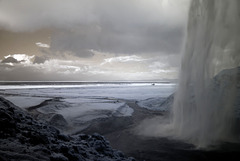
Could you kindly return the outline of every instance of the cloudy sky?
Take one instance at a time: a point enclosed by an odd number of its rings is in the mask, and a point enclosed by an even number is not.
[[[38,80],[49,81],[56,80],[73,81],[77,80],[82,81],[127,80],[150,80],[173,79],[177,78],[178,69],[181,57],[180,53],[184,42],[185,28],[187,20],[189,0],[40,0],[0,0],[0,71],[1,73],[0,80]]]

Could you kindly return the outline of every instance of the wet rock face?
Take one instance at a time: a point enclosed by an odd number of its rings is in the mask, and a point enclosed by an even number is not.
[[[110,161],[117,160],[126,161],[135,160],[132,158],[128,158],[123,155],[121,151],[114,150],[111,148],[108,141],[106,141],[104,137],[98,134],[90,135],[80,134],[72,136],[64,135],[60,133],[57,129],[43,122],[38,122],[30,116],[20,109],[4,99],[0,97],[0,160],[35,160],[68,161],[90,161],[94,160],[103,161]]]

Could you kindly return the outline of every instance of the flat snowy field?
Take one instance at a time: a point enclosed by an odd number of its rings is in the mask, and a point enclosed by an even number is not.
[[[46,114],[52,113],[61,114],[64,118],[73,122],[85,122],[100,118],[108,117],[113,114],[118,117],[131,116],[133,109],[128,106],[126,102],[129,101],[136,101],[140,107],[147,108],[154,110],[168,110],[159,108],[160,103],[175,91],[176,85],[172,83],[123,83],[115,84],[108,83],[94,84],[70,85],[0,85],[0,95],[7,99],[16,105],[24,109],[39,105],[45,101],[51,100],[46,104],[39,106],[36,110],[41,113]]]

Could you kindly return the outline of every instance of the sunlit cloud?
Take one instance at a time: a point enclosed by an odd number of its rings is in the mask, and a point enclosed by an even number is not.
[[[123,56],[115,57],[104,59],[104,62],[100,64],[103,65],[108,63],[112,64],[111,63],[121,62],[119,63],[132,62],[139,62],[147,60],[142,58],[142,57],[134,55],[130,55],[132,56]]]
[[[91,60],[86,58],[69,60],[59,59],[54,58],[44,60],[43,62],[35,63],[36,55],[29,56],[25,54],[15,54],[11,55],[5,56],[5,59],[11,58],[15,59],[18,63],[11,62],[5,63],[0,63],[1,72],[3,77],[0,78],[10,80],[14,77],[18,77],[19,80],[39,80],[37,79],[46,80],[67,80],[71,77],[71,80],[91,80],[95,79],[100,80],[143,80],[163,78],[173,78],[176,73],[174,69],[166,69],[164,64],[159,64],[155,59],[145,58],[138,56],[134,55],[130,56],[125,56],[111,57],[111,54],[107,55],[109,58],[96,54]],[[123,63],[126,65],[119,65],[119,63]],[[31,77],[27,76],[31,73]],[[15,73],[15,76],[12,75]],[[151,65],[147,65],[150,63]]]
[[[50,45],[39,42],[38,42],[36,43],[35,43],[38,47],[45,48],[50,48]]]
[[[33,58],[34,58],[34,54],[33,56],[29,56],[25,54],[12,54],[14,55],[10,55],[4,56],[5,60],[12,58],[13,62],[8,62],[11,63],[20,63],[27,64],[31,63]],[[18,62],[13,61],[15,60]]]

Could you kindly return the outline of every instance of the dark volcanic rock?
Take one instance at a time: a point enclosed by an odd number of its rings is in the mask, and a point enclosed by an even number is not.
[[[67,128],[68,124],[67,122],[61,114],[55,114],[49,119],[48,123],[49,121],[50,125],[51,125],[58,128],[59,129],[63,129]]]
[[[15,106],[10,102],[1,97],[0,98],[0,160],[27,160],[36,161],[40,160],[63,161],[90,161],[94,160],[101,161],[108,161],[119,160],[123,161],[134,160],[133,158],[128,158],[123,155],[121,151],[114,150],[111,148],[108,141],[106,141],[104,137],[98,134],[90,135],[81,134],[70,136],[62,134],[55,128],[44,122],[38,122],[29,115],[23,111],[19,108]]]

